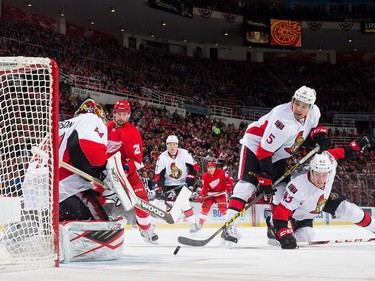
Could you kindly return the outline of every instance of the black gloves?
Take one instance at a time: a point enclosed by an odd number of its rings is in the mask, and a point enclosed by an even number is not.
[[[155,198],[159,200],[165,200],[166,198],[162,188],[160,187],[156,187],[155,190]]]
[[[359,136],[357,139],[350,143],[350,147],[357,151],[357,152],[367,150],[372,150],[374,149],[375,142],[374,138],[371,135],[366,134]]]
[[[269,196],[274,194],[274,190],[272,184],[272,177],[266,174],[267,173],[262,173],[257,177],[258,181],[258,187],[260,192],[264,191],[265,195]]]
[[[311,139],[317,144],[319,144],[320,148],[320,152],[330,148],[332,144],[332,140],[331,139],[328,135],[328,129],[323,126],[317,126],[317,127],[311,130],[310,135]]]
[[[297,244],[296,239],[294,236],[293,230],[290,228],[281,228],[277,233],[277,240],[280,242],[282,250],[283,249],[295,249],[297,248]]]

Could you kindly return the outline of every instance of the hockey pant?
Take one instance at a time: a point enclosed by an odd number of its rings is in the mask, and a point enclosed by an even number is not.
[[[101,203],[99,202],[98,197],[99,194],[95,191],[90,189],[72,196],[59,203],[59,221],[76,220],[108,220],[108,217]]]
[[[203,201],[199,217],[199,224],[203,225],[213,204],[217,204],[219,210],[222,216],[226,216],[227,210],[227,198],[226,194],[224,194],[217,196],[208,198]]]

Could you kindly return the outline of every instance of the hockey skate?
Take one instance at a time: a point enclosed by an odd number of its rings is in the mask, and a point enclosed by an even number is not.
[[[143,237],[144,241],[155,245],[158,245],[158,236],[157,234],[153,232],[153,227],[148,228],[150,229],[145,230],[139,229],[140,231],[141,236]]]
[[[236,226],[234,225],[230,225],[222,232],[221,237],[222,238],[221,245],[222,246],[226,247],[231,248],[236,244],[238,243],[238,241],[241,237],[241,236]]]
[[[202,227],[202,225],[197,223],[194,223],[190,225],[190,229],[189,232],[192,233],[197,233]]]
[[[271,218],[269,215],[266,219],[267,229],[267,234],[268,240],[267,242],[269,245],[278,246],[280,247],[280,243],[279,242],[276,238],[275,228],[274,227],[271,222]]]

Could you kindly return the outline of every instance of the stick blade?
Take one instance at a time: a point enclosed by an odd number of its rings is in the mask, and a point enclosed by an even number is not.
[[[177,239],[177,241],[181,244],[194,247],[202,247],[206,245],[211,239],[199,240],[189,239],[191,238],[179,236]]]

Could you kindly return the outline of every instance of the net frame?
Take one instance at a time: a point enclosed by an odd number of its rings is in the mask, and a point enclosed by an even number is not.
[[[23,57],[0,57],[0,152],[1,156],[0,179],[0,272],[5,271],[23,270],[59,266],[59,243],[58,170],[59,166],[58,157],[59,94],[59,83],[58,66],[56,62],[49,58]],[[32,153],[32,146],[37,146],[48,154],[48,158],[43,158]],[[13,176],[12,181],[8,180],[9,175]]]

